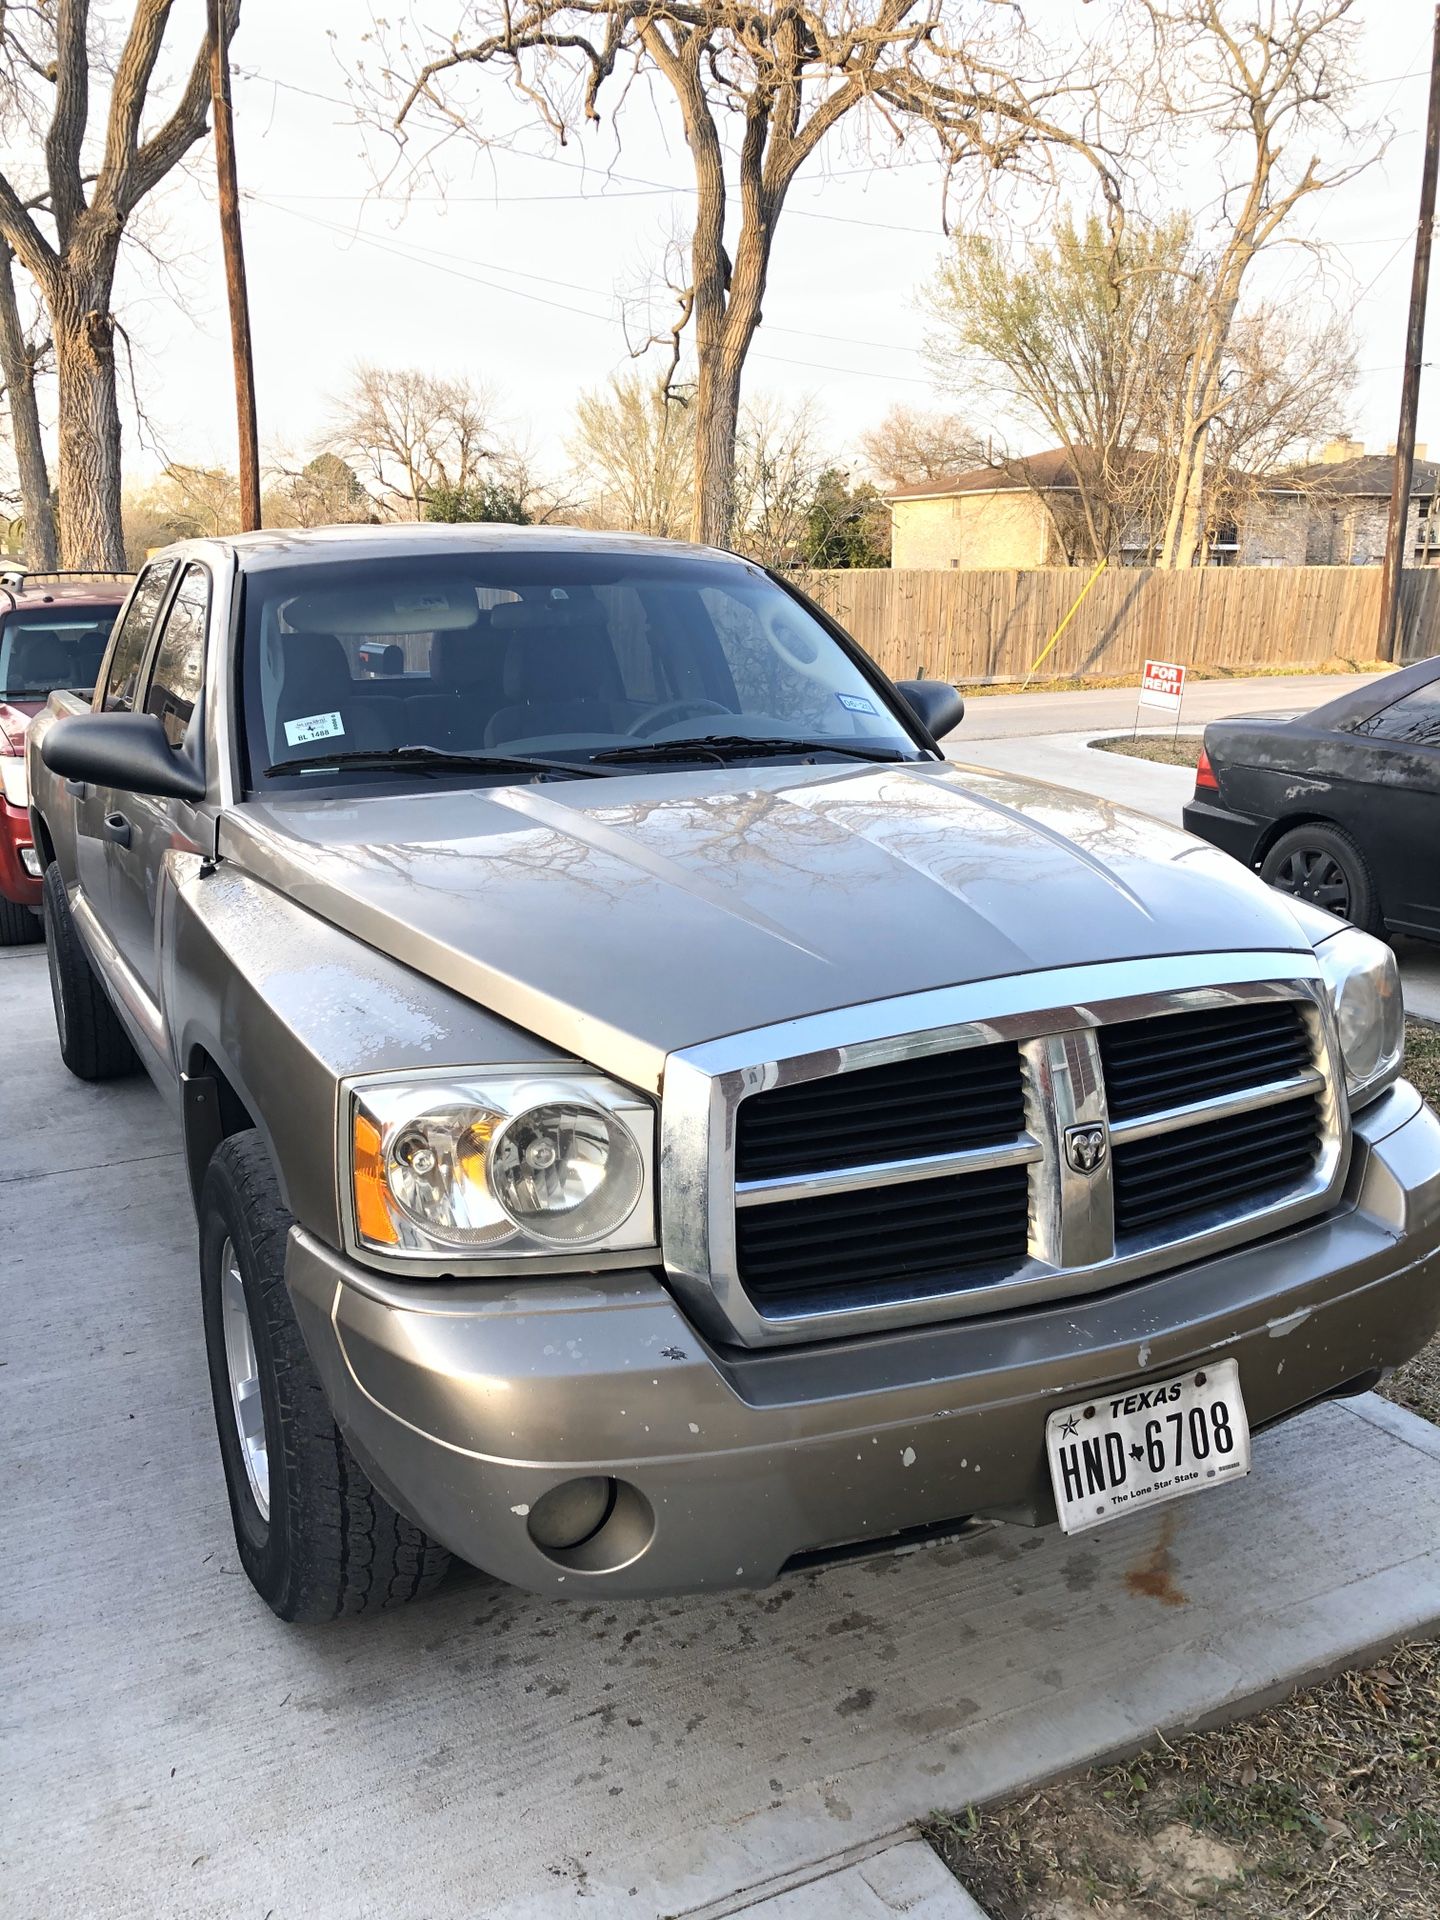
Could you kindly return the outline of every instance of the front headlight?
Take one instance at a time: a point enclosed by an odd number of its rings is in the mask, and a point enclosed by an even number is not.
[[[654,1246],[653,1111],[636,1092],[607,1080],[579,1072],[547,1077],[522,1068],[434,1078],[385,1079],[352,1083],[345,1092],[354,1238],[359,1249],[405,1259],[485,1260],[553,1256],[558,1250],[632,1250]]]
[[[1355,1109],[1375,1097],[1397,1077],[1404,1058],[1404,1011],[1398,968],[1393,952],[1383,942],[1349,926],[1319,943],[1316,950],[1332,1001],[1343,1058],[1350,1106]]]
[[[7,802],[14,807],[23,809],[28,807],[28,787],[26,765],[23,755],[0,754],[0,784]]]

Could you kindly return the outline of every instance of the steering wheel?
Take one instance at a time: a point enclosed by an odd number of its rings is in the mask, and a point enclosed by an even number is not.
[[[672,700],[652,709],[638,717],[626,730],[629,735],[641,738],[650,738],[663,726],[685,717],[709,714],[723,715],[733,720],[736,716],[732,711],[717,701],[701,698]]]

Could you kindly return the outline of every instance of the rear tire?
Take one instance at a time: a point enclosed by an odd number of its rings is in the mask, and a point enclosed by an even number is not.
[[[69,1070],[84,1081],[101,1081],[137,1071],[140,1062],[79,941],[59,867],[53,861],[46,869],[43,886],[44,933],[47,942],[49,974],[61,1058]]]
[[[0,946],[19,946],[37,943],[43,936],[43,923],[38,914],[30,908],[0,897]]]
[[[1343,830],[1323,822],[1310,822],[1288,830],[1271,845],[1260,864],[1260,877],[1279,890],[1335,913],[1363,930],[1378,935],[1383,933],[1384,923],[1377,888],[1359,845]]]
[[[434,1590],[447,1572],[451,1556],[383,1500],[351,1453],[334,1419],[295,1317],[284,1275],[286,1241],[292,1218],[283,1206],[270,1157],[257,1133],[250,1130],[224,1139],[206,1170],[200,1201],[200,1262],[206,1344],[220,1446],[240,1562],[258,1593],[282,1620],[314,1624],[402,1603]]]

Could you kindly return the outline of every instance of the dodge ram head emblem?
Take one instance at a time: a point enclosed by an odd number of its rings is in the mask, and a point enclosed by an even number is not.
[[[1084,1174],[1093,1173],[1105,1162],[1108,1148],[1107,1128],[1103,1125],[1083,1124],[1068,1127],[1065,1131],[1065,1150],[1068,1163],[1074,1171]]]

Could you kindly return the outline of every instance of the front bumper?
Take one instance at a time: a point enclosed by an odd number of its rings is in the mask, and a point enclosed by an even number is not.
[[[0,797],[0,898],[29,907],[39,907],[42,900],[42,878],[30,874],[25,864],[26,856],[34,857],[33,840],[28,811],[13,806]]]
[[[514,1585],[537,1591],[644,1594],[770,1584],[795,1558],[974,1516],[1038,1525],[1055,1519],[1042,1447],[1046,1412],[1093,1389],[1159,1378],[1213,1357],[1236,1356],[1252,1425],[1262,1426],[1405,1361],[1440,1325],[1440,1121],[1403,1082],[1357,1117],[1355,1149],[1343,1204],[1319,1220],[1225,1255],[1093,1298],[815,1347],[731,1353],[706,1347],[651,1272],[439,1286],[392,1282],[346,1261],[298,1228],[291,1235],[286,1275],[309,1346],[350,1445],[391,1501],[463,1558]],[[637,1493],[577,1559],[551,1558],[532,1541],[526,1516],[549,1488],[586,1475],[612,1475]]]

